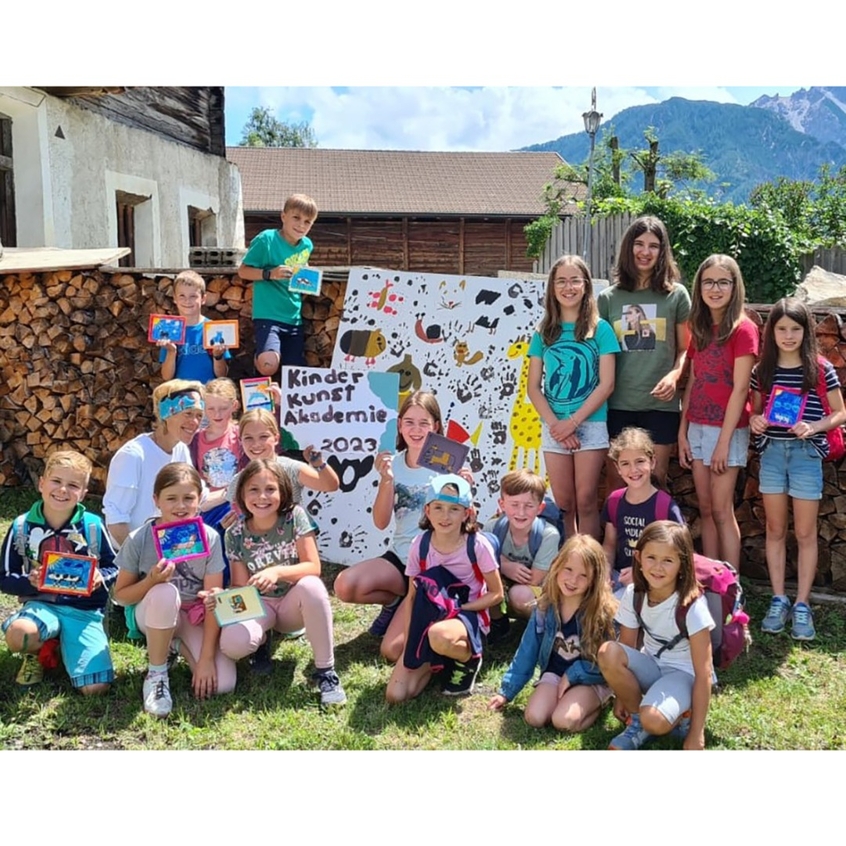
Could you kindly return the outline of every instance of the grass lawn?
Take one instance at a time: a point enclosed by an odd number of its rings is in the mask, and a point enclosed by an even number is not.
[[[487,650],[476,694],[457,701],[430,690],[406,706],[388,707],[383,699],[390,668],[379,658],[378,643],[366,631],[378,608],[345,605],[333,599],[337,668],[349,699],[345,708],[322,713],[317,694],[307,683],[312,653],[306,641],[276,642],[272,675],[254,677],[246,666],[239,667],[239,684],[234,694],[199,703],[190,696],[190,672],[182,661],[170,672],[174,709],[169,719],[160,722],[142,712],[141,687],[147,661],[142,643],[128,640],[120,617],[112,617],[112,647],[118,678],[108,696],[86,699],[74,693],[63,670],[49,671],[43,684],[25,690],[13,682],[20,660],[0,644],[0,749],[141,749],[434,750],[603,749],[620,726],[609,711],[583,735],[565,736],[551,729],[537,730],[524,725],[521,708],[530,693],[529,687],[501,714],[486,709],[517,646],[522,625],[514,627],[507,641]],[[722,691],[713,698],[705,734],[708,748],[731,750],[768,749],[846,749],[843,716],[846,705],[846,616],[843,605],[826,604],[814,608],[818,637],[812,644],[797,644],[786,634],[766,637],[758,632],[758,623],[766,612],[768,597],[754,593],[748,597],[755,641],[750,653],[721,675]],[[5,535],[13,517],[27,509],[37,495],[31,489],[1,490],[0,495],[0,533]],[[4,619],[18,604],[14,597],[0,596],[0,619]],[[680,740],[666,739],[652,744],[659,749],[681,748]],[[329,588],[339,568],[324,564],[324,579]]]

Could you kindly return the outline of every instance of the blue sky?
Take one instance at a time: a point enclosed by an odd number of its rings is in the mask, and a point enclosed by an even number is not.
[[[590,108],[590,86],[476,86],[470,87],[409,85],[340,87],[327,85],[278,87],[226,86],[226,144],[237,145],[253,106],[268,106],[281,121],[311,123],[321,148],[465,151],[503,151],[541,142],[584,129],[581,114]],[[663,101],[672,96],[731,103],[748,104],[762,94],[787,96],[801,86],[707,86],[685,85],[652,87],[597,85],[597,107],[606,122],[624,108]]]

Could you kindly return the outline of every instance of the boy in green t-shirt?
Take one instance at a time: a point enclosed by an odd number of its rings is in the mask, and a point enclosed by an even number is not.
[[[255,367],[258,374],[264,376],[274,376],[282,364],[298,366],[304,365],[304,336],[301,313],[302,295],[289,290],[288,281],[297,269],[306,265],[314,245],[307,236],[317,216],[317,207],[314,199],[302,194],[294,194],[286,200],[281,216],[282,228],[264,230],[254,237],[238,270],[238,275],[246,281],[254,282],[252,312],[255,336]]]

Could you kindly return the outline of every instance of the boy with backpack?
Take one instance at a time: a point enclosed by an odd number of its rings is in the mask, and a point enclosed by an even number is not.
[[[554,503],[545,498],[546,486],[544,479],[532,471],[521,469],[507,473],[501,480],[501,494],[498,503],[502,515],[489,521],[483,530],[497,538],[500,549],[499,555],[501,575],[506,591],[507,611],[514,616],[528,619],[540,593],[541,585],[563,541],[563,521]],[[493,644],[505,637],[509,629],[509,620],[499,606],[491,611],[491,631],[487,642]]]
[[[74,688],[85,694],[105,693],[114,679],[114,671],[103,621],[109,588],[116,578],[115,551],[101,518],[87,512],[82,503],[92,468],[91,462],[77,451],[59,450],[48,456],[38,487],[41,497],[26,514],[18,516],[7,533],[1,551],[0,591],[19,597],[24,604],[2,624],[9,651],[23,654],[23,661],[16,678],[18,685],[29,686],[42,681],[44,668],[58,664],[55,652],[57,648]],[[90,596],[80,592],[48,592],[38,589],[44,555],[49,551],[96,559]]]

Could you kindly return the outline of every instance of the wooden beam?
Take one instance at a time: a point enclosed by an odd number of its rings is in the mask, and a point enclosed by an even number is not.
[[[346,230],[347,237],[347,262],[348,266],[352,266],[353,262],[352,255],[352,242],[351,221],[351,217],[346,217],[347,231]]]
[[[408,223],[408,217],[402,217],[402,237],[403,259],[403,270],[408,270],[410,266],[409,255]]]
[[[465,274],[465,217],[460,217],[459,236],[459,274]]]
[[[505,224],[506,228],[505,233],[505,269],[510,269],[511,267],[512,250],[511,233],[511,219],[506,219]]]

